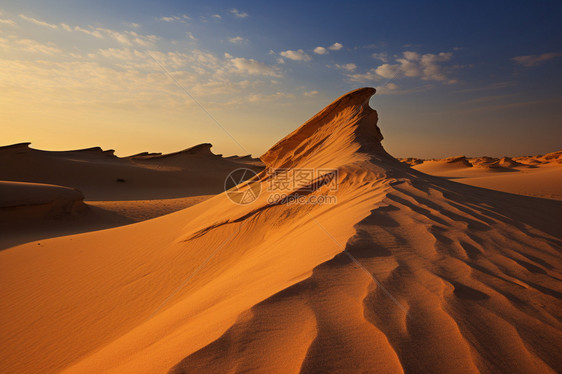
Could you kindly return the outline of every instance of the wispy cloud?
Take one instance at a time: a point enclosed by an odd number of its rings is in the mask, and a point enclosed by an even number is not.
[[[75,26],[74,30],[81,32],[99,39],[103,39],[107,37],[114,40],[123,45],[129,46],[138,45],[145,47],[149,47],[159,39],[154,35],[142,35],[134,31],[119,31],[111,29],[99,27],[95,28],[91,26],[87,29],[79,26]]]
[[[239,18],[245,18],[249,16],[248,13],[244,12],[242,12],[234,8],[233,10],[232,8],[230,12],[236,17]]]
[[[298,61],[310,61],[311,59],[312,58],[301,49],[295,51],[293,50],[289,50],[280,52],[281,56],[291,60]]]
[[[354,71],[357,67],[357,65],[353,63],[349,63],[345,64],[337,64],[335,65],[337,68],[345,70],[350,72]]]
[[[251,103],[266,102],[277,101],[281,99],[294,99],[295,95],[290,93],[280,92],[275,92],[275,93],[267,95],[268,94],[253,94],[248,97],[248,101]]]
[[[399,86],[397,84],[390,82],[382,86],[376,88],[379,95],[395,93],[399,88]]]
[[[383,52],[379,53],[374,53],[370,56],[373,58],[377,60],[379,60],[385,63],[389,61],[388,55],[386,52]]]
[[[103,35],[98,31],[97,30],[93,30],[85,29],[79,26],[75,26],[75,30],[86,34],[100,39],[103,39]]]
[[[352,74],[348,75],[348,77],[351,81],[355,82],[359,82],[374,81],[381,79],[381,77],[376,73],[376,69],[373,68],[364,73],[360,73]]]
[[[281,73],[280,73],[278,68],[266,64],[253,59],[239,58],[231,58],[233,70],[242,73],[253,75],[262,75],[274,77],[281,77]]]
[[[241,43],[247,40],[240,36],[236,36],[228,39],[230,43],[237,44]]]
[[[17,24],[16,22],[10,19],[0,19],[0,25],[16,26]]]
[[[517,63],[525,67],[531,67],[539,65],[545,62],[562,56],[562,52],[551,52],[549,53],[545,53],[537,55],[529,55],[513,57],[512,59]]]
[[[180,22],[184,23],[192,18],[185,14],[182,15],[178,16],[175,15],[171,16],[163,16],[156,19],[165,22]]]
[[[52,24],[36,19],[32,17],[27,16],[23,14],[19,14],[19,17],[27,21],[40,26],[47,27],[53,29],[58,29],[58,27],[56,24]]]
[[[132,22],[125,22],[124,25],[129,27],[134,28],[136,29],[141,27],[142,26],[138,23]]]
[[[417,77],[424,80],[447,81],[452,84],[454,80],[449,78],[441,64],[450,60],[453,55],[451,52],[443,52],[436,54],[426,53],[428,54],[421,54],[411,51],[404,51],[403,57],[395,59],[395,64],[384,63],[376,68],[371,69],[365,73],[349,75],[350,80],[358,82],[364,81],[375,80],[383,78],[390,79],[408,77]]]
[[[37,53],[41,54],[52,55],[63,52],[53,43],[41,43],[37,41],[30,39],[12,39],[0,38],[0,45],[2,45],[3,49],[9,50],[12,49],[33,53]]]

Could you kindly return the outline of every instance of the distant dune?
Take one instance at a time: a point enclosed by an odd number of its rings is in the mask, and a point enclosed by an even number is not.
[[[562,200],[562,150],[543,155],[533,156],[495,158],[486,156],[468,158],[464,156],[452,157],[440,160],[426,160],[415,158],[399,159],[404,163],[422,172],[454,180],[461,183],[507,192],[531,196]]]
[[[26,241],[114,227],[153,218],[180,210],[200,202],[223,191],[226,176],[234,169],[243,167],[259,171],[263,169],[261,161],[248,156],[224,158],[211,152],[211,144],[202,144],[177,152],[166,154],[146,152],[123,158],[115,156],[113,150],[103,150],[99,147],[68,151],[44,151],[30,148],[30,143],[22,143],[0,148],[0,181],[4,180],[0,186],[0,218],[4,223],[0,229],[0,249]],[[10,207],[6,207],[3,201],[14,196],[26,196],[17,208],[13,200]],[[66,192],[67,196],[55,201],[52,197],[54,191]],[[40,222],[39,217],[46,219]]]
[[[115,156],[113,150],[103,150],[99,147],[70,151],[41,151],[29,147],[30,143],[23,143],[0,148],[0,179],[4,180],[61,185],[77,189],[83,192],[87,200],[94,201],[136,200],[159,199],[214,194],[222,192],[225,177],[234,167],[250,167],[260,171],[262,167],[259,160],[250,158],[224,158],[211,152],[212,144],[201,144],[182,151],[168,154],[143,153],[123,158]]]
[[[557,372],[562,366],[562,263],[561,202],[489,190],[426,174],[451,173],[479,168],[465,157],[418,164],[414,169],[390,156],[382,146],[383,137],[377,125],[378,114],[367,103],[376,90],[362,87],[339,98],[271,148],[261,158],[267,168],[242,185],[263,191],[251,204],[236,205],[222,192],[186,209],[154,219],[116,228],[25,243],[0,252],[0,340],[0,372],[11,373],[213,373],[236,372],[285,373],[420,373],[518,373]],[[110,192],[119,196],[120,178],[139,187],[132,195],[147,200],[159,181],[140,180],[137,168],[174,171],[186,153],[165,157],[144,154],[121,160],[101,151],[82,151],[55,162],[61,167],[74,167],[79,176],[61,172],[58,184],[79,188],[88,196],[88,183],[97,183],[101,191],[95,198],[105,200]],[[271,202],[267,192],[276,171],[286,171],[291,175],[306,170],[335,170],[289,192],[291,197],[303,196],[307,199],[334,196],[336,204],[291,204],[285,198]],[[98,168],[115,168],[111,179],[84,181],[88,173],[79,169],[84,157],[100,159]],[[225,160],[205,156],[188,164],[210,182]],[[185,187],[195,195],[209,193],[208,185]],[[42,184],[58,169],[46,161],[40,166],[47,169]],[[558,169],[557,157],[540,159]],[[507,160],[503,160],[502,168],[521,168]],[[44,159],[24,146],[32,160]],[[166,196],[175,197],[179,183]],[[523,158],[512,158],[516,163],[527,164]],[[522,170],[501,175],[526,173]]]
[[[84,196],[80,191],[70,188],[53,185],[34,183],[16,182],[0,181],[0,220],[8,221],[11,220],[22,220],[26,222],[33,218],[42,219],[48,217],[58,217],[64,215],[75,215],[87,209],[83,202]]]

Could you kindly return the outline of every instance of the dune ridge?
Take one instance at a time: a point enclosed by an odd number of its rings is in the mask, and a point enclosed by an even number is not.
[[[181,151],[166,154],[146,152],[124,157],[116,157],[113,150],[104,150],[99,147],[66,151],[44,151],[32,148],[28,142],[8,146],[0,147],[0,180],[60,185],[77,189],[84,193],[86,200],[97,201],[164,199],[214,194],[222,191],[225,178],[231,170],[237,167],[245,167],[259,171],[263,167],[260,161],[249,157],[225,158],[211,151],[212,145],[208,143],[200,144]]]
[[[0,322],[0,337],[5,341],[18,336],[18,344],[2,347],[1,371],[88,372],[279,372],[288,373],[337,372],[555,372],[562,364],[558,347],[562,345],[562,260],[562,238],[553,217],[562,217],[562,202],[488,191],[424,174],[397,161],[382,148],[376,113],[367,103],[376,90],[364,87],[341,97],[261,156],[268,169],[333,168],[338,170],[337,204],[270,204],[265,193],[249,205],[233,205],[224,193],[184,210],[157,219],[115,229],[42,241],[40,250],[33,242],[0,252],[3,312]],[[309,196],[327,195],[327,186],[315,182]],[[255,180],[265,190],[271,174],[263,170]]]
[[[452,157],[440,160],[424,160],[416,158],[399,159],[404,163],[419,171],[457,181],[465,184],[512,193],[537,197],[562,200],[562,151],[558,151],[536,156],[508,157],[497,158],[485,156],[481,157],[468,157],[462,156]]]

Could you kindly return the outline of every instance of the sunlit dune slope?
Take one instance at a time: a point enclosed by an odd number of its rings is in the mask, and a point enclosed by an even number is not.
[[[562,151],[557,151],[542,156],[508,157],[499,158],[487,157],[467,158],[463,156],[449,158],[441,160],[431,160],[427,161],[411,158],[402,161],[409,164],[415,169],[429,174],[454,180],[458,182],[475,186],[524,195],[562,200]]]
[[[268,186],[274,176],[266,170],[255,179],[263,191],[254,202],[235,206],[224,193],[184,210],[157,219],[115,229],[42,241],[41,246],[31,243],[0,252],[0,303],[1,372],[127,373],[186,372],[261,372],[265,373],[368,372],[554,372],[562,366],[562,311],[562,239],[556,217],[562,217],[562,202],[508,194],[471,187],[421,173],[392,158],[383,150],[376,112],[367,105],[375,89],[363,88],[344,95],[261,156],[270,169],[337,169],[337,190],[315,180],[306,196],[336,196],[336,204],[291,204],[283,200],[271,204]]]

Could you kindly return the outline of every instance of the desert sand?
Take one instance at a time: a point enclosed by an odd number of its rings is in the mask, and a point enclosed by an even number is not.
[[[556,373],[562,366],[562,264],[561,201],[525,196],[475,187],[437,176],[437,169],[415,169],[393,158],[383,148],[377,113],[367,103],[376,90],[362,87],[339,98],[271,148],[260,158],[267,168],[250,182],[260,186],[262,193],[251,204],[235,205],[226,193],[211,190],[204,182],[160,188],[143,179],[134,193],[122,194],[121,185],[136,182],[137,168],[171,170],[179,165],[145,154],[121,162],[99,149],[65,155],[64,163],[71,164],[74,157],[108,158],[98,166],[116,168],[112,178],[102,181],[77,167],[75,172],[61,171],[55,182],[48,178],[59,169],[54,158],[39,167],[44,179],[27,180],[18,172],[39,175],[27,166],[13,167],[12,181],[63,185],[67,187],[25,185],[69,202],[82,199],[73,188],[97,201],[144,200],[216,194],[183,210],[130,225],[28,242],[0,251],[0,371],[7,373],[217,373],[230,372],[297,373],[341,372]],[[268,202],[267,186],[272,177],[268,169],[337,169],[337,190],[315,180],[305,196],[337,196],[337,204],[293,204]],[[194,162],[187,167],[206,181],[215,178],[220,167]],[[455,170],[469,168],[462,159],[436,166]],[[558,165],[544,166],[544,174]],[[27,146],[18,146],[33,157]]]
[[[535,156],[493,158],[488,156],[471,158],[463,156],[450,157],[442,160],[423,160],[415,158],[400,159],[405,163],[410,165],[415,169],[432,175],[439,176],[462,183],[485,188],[523,195],[562,200],[562,150],[548,154]]]
[[[211,152],[212,144],[201,144],[175,153],[165,154],[147,152],[127,157],[116,157],[113,150],[103,150],[99,147],[70,151],[44,151],[31,148],[29,143],[0,147],[0,179],[6,182],[0,182],[0,221],[4,224],[0,228],[0,249],[33,239],[39,239],[109,228],[146,220],[174,212],[196,204],[224,190],[224,181],[230,170],[243,167],[258,171],[264,169],[261,161],[248,156],[224,158]],[[60,192],[58,197],[54,195],[55,190]]]

